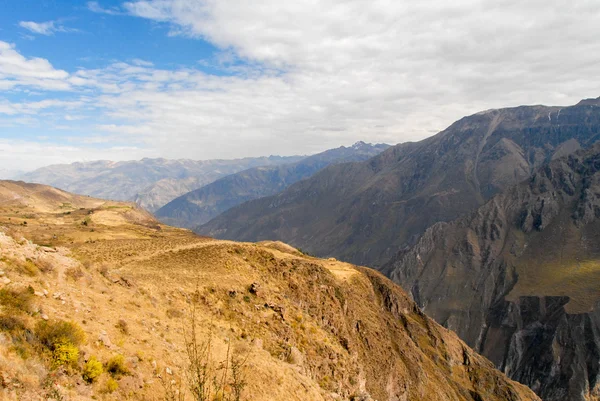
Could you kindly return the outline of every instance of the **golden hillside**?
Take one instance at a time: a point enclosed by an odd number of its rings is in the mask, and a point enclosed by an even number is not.
[[[44,186],[0,180],[0,399],[15,400],[124,400],[194,400],[486,400],[538,400],[529,389],[506,378],[450,332],[426,317],[401,289],[376,272],[336,261],[312,258],[285,244],[272,242],[256,244],[212,240],[160,224],[132,205],[77,196]],[[196,366],[206,373],[205,398],[191,397],[189,349],[197,351]],[[196,329],[196,347],[192,346],[194,320]]]

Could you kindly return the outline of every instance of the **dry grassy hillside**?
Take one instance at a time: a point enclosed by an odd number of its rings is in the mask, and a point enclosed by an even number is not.
[[[124,400],[193,400],[189,387],[191,382],[189,350],[195,351],[197,372],[204,374],[208,400],[538,400],[529,389],[507,379],[451,333],[423,315],[402,290],[374,271],[331,260],[314,259],[282,243],[249,244],[214,240],[195,236],[191,232],[157,224],[151,217],[128,204],[79,197],[44,186],[0,181],[0,400]]]

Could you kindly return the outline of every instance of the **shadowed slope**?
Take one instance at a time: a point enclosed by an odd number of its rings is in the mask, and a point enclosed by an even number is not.
[[[590,100],[571,107],[526,106],[487,111],[461,119],[437,135],[419,142],[398,145],[365,162],[332,166],[274,196],[245,203],[224,213],[196,230],[202,234],[221,238],[252,241],[268,239],[285,241],[319,256],[334,256],[354,263],[379,266],[386,262],[403,246],[411,243],[431,225],[440,221],[448,221],[480,206],[493,195],[527,178],[538,167],[556,157],[589,146],[600,138],[600,109],[598,100]]]
[[[527,181],[496,196],[476,211],[451,223],[439,223],[429,228],[413,247],[402,252],[382,270],[395,281],[410,290],[416,302],[433,318],[456,332],[470,345],[484,354],[511,377],[530,386],[545,400],[597,400],[600,383],[597,378],[600,373],[600,316],[598,309],[600,292],[600,145],[554,161],[542,168]]]
[[[345,162],[366,160],[390,147],[383,144],[374,145],[358,142],[352,146],[336,148],[314,155],[295,163],[272,166],[259,167],[243,171],[220,179],[197,190],[188,193],[172,201],[157,211],[155,215],[163,222],[180,227],[193,228],[210,220],[228,209],[247,201],[271,195],[281,191],[296,182],[309,177],[328,165]]]

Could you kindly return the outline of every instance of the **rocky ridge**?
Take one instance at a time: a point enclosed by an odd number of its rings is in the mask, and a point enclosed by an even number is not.
[[[501,370],[514,379],[529,386],[543,399],[549,401],[586,401],[600,399],[600,316],[598,312],[600,269],[600,145],[559,159],[543,167],[525,182],[496,196],[474,212],[450,223],[438,223],[428,229],[415,245],[401,252],[382,271],[409,291],[416,302],[429,316],[454,331],[471,346],[489,358]]]
[[[229,210],[196,230],[199,233],[220,238],[249,241],[277,238],[320,256],[332,256],[355,263],[374,267],[383,265],[402,247],[413,243],[430,226],[440,221],[450,221],[482,205],[495,194],[526,179],[538,168],[553,159],[590,146],[600,138],[600,99],[590,99],[568,107],[525,106],[487,111],[463,118],[435,136],[417,142],[397,145],[365,162],[329,166],[310,178],[295,184],[277,195],[249,202]]]

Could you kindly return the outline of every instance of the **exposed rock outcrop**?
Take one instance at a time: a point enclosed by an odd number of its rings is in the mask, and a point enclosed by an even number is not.
[[[597,198],[600,193],[600,145],[587,150],[556,160],[543,167],[527,181],[494,197],[473,213],[449,223],[439,223],[428,229],[415,245],[399,253],[394,261],[383,268],[386,274],[410,291],[414,299],[429,316],[456,332],[471,346],[492,360],[494,364],[511,377],[531,387],[546,401],[599,399],[600,332],[597,303],[600,299],[600,205]]]

